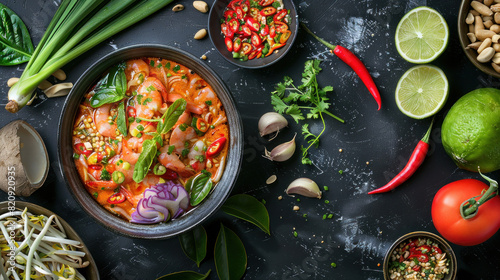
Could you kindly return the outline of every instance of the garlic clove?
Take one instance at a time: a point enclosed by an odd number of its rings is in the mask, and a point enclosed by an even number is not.
[[[73,84],[71,83],[58,83],[60,84],[56,84],[44,90],[44,92],[48,98],[58,97],[67,95],[70,91],[73,86]]]
[[[284,143],[277,146],[270,152],[266,149],[265,148],[265,153],[264,157],[272,161],[282,162],[287,160],[291,158],[295,152],[296,146],[295,140],[296,134],[295,135],[292,140],[289,141]]]
[[[321,198],[322,193],[317,184],[312,180],[308,178],[299,178],[290,183],[290,184],[286,190],[286,192],[288,195],[292,194],[296,194],[301,195],[307,197],[315,197],[319,199]]]
[[[258,125],[259,131],[261,136],[263,136],[276,132],[276,135],[279,131],[279,130],[287,126],[288,126],[288,121],[280,114],[273,112],[268,112],[261,116],[259,120]]]

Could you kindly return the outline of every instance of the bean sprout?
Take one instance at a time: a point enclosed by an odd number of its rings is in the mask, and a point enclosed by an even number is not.
[[[32,215],[26,207],[24,211],[15,211],[6,213],[0,215],[0,247],[1,251],[0,262],[0,280],[14,279],[16,280],[36,278],[36,279],[83,280],[86,278],[75,269],[87,267],[90,263],[84,260],[85,252],[78,250],[84,246],[78,241],[68,239],[65,231],[57,217],[54,215],[47,217],[43,215]],[[16,248],[12,252],[12,248]]]

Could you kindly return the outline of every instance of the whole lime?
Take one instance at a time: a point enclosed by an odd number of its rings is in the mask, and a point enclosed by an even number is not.
[[[491,88],[482,88],[470,92],[462,97],[453,105],[443,121],[442,128],[442,142],[446,152],[455,162],[460,168],[477,172],[479,167],[481,171],[486,173],[500,169],[500,90]]]

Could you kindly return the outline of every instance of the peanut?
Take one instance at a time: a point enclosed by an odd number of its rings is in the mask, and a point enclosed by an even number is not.
[[[484,27],[489,29],[493,24],[494,23],[490,20],[483,22]]]
[[[489,28],[489,29],[494,32],[498,34],[499,32],[500,34],[500,25],[495,24],[493,25]]]
[[[479,54],[477,58],[478,62],[483,63],[485,63],[491,60],[495,53],[495,50],[491,47],[487,47],[489,48],[486,48]]]
[[[209,8],[207,3],[203,1],[194,1],[193,4],[194,8],[203,13],[204,13],[208,12]]]
[[[467,33],[467,35],[471,43],[472,43],[476,42],[476,38],[474,33]]]
[[[499,43],[500,35],[496,34],[498,35],[494,35],[492,38],[492,42],[495,43]]]
[[[500,66],[494,63],[491,63],[491,64],[493,68],[496,72],[500,73]]]
[[[481,44],[483,42],[475,42],[470,44],[464,49],[473,49],[477,50]],[[498,45],[500,45],[499,43]]]
[[[207,34],[207,30],[206,29],[202,29],[200,30],[194,35],[194,39],[199,40],[203,39]]]
[[[483,41],[487,38],[492,38],[494,34],[495,36],[496,34],[496,33],[490,30],[478,30],[480,31],[475,33],[476,37],[479,41]]]
[[[52,72],[52,76],[53,76],[59,80],[64,81],[66,79],[66,75],[64,71],[60,69],[56,70],[53,74]]]
[[[495,43],[494,45],[493,43],[493,48],[494,48],[496,52],[500,52],[500,43]]]
[[[487,6],[480,2],[476,1],[472,1],[471,4],[472,8],[482,15],[489,16],[493,15],[493,9],[488,8]]]
[[[467,24],[471,24],[474,23],[474,15],[471,14],[473,13],[468,13],[468,14],[465,21]]]
[[[496,12],[494,16],[494,19],[495,23],[500,24],[500,13],[498,12]]]
[[[182,4],[179,4],[175,5],[172,9],[172,11],[176,12],[181,11],[185,8],[184,7]]]
[[[480,16],[476,16],[475,19],[475,29],[476,37],[478,32],[479,31],[484,29],[484,25],[481,17]]]
[[[491,46],[492,42],[493,41],[489,38],[486,38],[481,44],[477,51],[478,53],[479,54],[487,48]]]

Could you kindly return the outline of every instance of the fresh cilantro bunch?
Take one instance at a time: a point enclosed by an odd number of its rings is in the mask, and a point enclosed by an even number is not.
[[[319,145],[319,138],[324,132],[326,127],[323,115],[324,113],[343,123],[345,121],[327,111],[331,105],[327,93],[333,91],[333,87],[329,86],[320,89],[317,80],[317,76],[322,69],[319,66],[320,60],[310,60],[305,63],[304,71],[302,74],[302,84],[297,87],[294,82],[290,77],[285,76],[283,82],[278,83],[272,93],[271,102],[275,111],[282,114],[289,114],[298,124],[300,120],[311,119],[321,119],[323,126],[322,131],[317,135],[310,132],[307,124],[302,124],[302,133],[309,144],[307,147],[301,146],[302,154],[302,164],[312,164],[312,162],[308,157],[308,151],[314,144],[317,148]],[[304,115],[303,110],[308,112]]]

